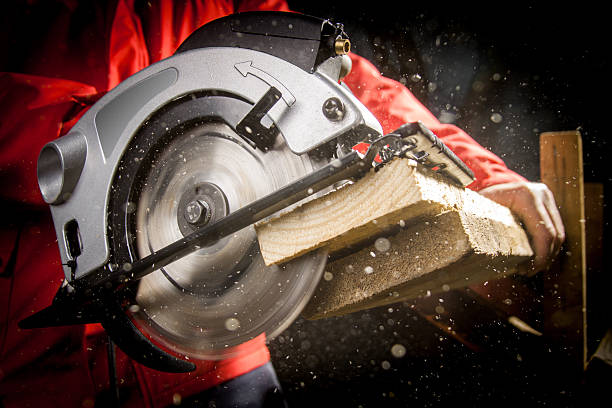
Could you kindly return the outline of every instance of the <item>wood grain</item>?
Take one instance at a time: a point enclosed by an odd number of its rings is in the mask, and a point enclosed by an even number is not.
[[[516,223],[509,210],[474,192],[455,185],[438,175],[421,168],[417,169],[413,161],[406,159],[396,159],[377,172],[373,171],[354,184],[346,186],[296,208],[292,211],[256,225],[256,229],[263,258],[267,265],[281,263],[323,246],[331,253],[356,245],[379,234],[401,222],[410,225],[450,210],[461,210],[465,212],[478,213],[484,217],[503,218],[509,223]]]
[[[587,356],[586,327],[586,266],[585,221],[582,140],[579,131],[568,131],[564,132],[546,132],[540,136],[540,159],[541,179],[552,191],[565,227],[566,239],[562,251],[551,269],[544,277],[544,300],[543,305],[545,320],[544,333],[556,342],[581,370],[585,369]]]

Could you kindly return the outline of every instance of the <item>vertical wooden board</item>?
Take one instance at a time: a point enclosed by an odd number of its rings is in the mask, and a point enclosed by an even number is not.
[[[593,270],[594,274],[600,272],[603,267],[603,261],[604,205],[604,188],[602,183],[584,183],[585,197],[585,221],[586,243],[586,259],[588,271]]]
[[[544,298],[543,306],[544,320],[544,334],[553,340],[562,354],[566,356],[582,370],[585,368],[587,356],[586,339],[586,253],[582,140],[579,131],[547,132],[540,135],[540,159],[541,179],[552,191],[564,223],[566,239],[563,249],[550,271],[544,272],[543,278]]]
[[[603,244],[604,226],[604,188],[603,183],[592,183],[585,183],[585,214],[587,285],[587,299],[588,345],[588,356],[591,356],[608,329],[608,319],[601,319],[601,311],[606,309],[609,304],[608,298],[609,278],[604,266],[603,254],[604,248]]]

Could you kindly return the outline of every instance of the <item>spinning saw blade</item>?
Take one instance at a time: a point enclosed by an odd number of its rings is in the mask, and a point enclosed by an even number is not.
[[[160,269],[140,280],[135,306],[130,308],[141,323],[142,329],[159,342],[177,352],[201,358],[226,357],[234,352],[231,347],[243,343],[264,332],[270,338],[282,331],[297,315],[310,297],[322,273],[326,257],[324,253],[310,254],[284,265],[266,267],[261,256],[254,228],[249,226]],[[143,257],[186,236],[202,225],[213,222],[303,176],[313,170],[309,158],[292,154],[282,142],[266,152],[250,146],[226,124],[218,122],[207,122],[185,129],[171,139],[148,167],[141,191],[135,205],[135,240],[139,257]]]

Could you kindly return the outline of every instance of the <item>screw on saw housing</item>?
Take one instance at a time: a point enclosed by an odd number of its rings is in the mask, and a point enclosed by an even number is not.
[[[331,97],[324,102],[322,109],[324,116],[330,120],[334,122],[339,121],[343,119],[345,114],[345,109],[344,105],[340,99],[336,97]]]

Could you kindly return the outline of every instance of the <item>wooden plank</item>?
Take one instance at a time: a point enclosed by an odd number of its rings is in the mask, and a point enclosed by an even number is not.
[[[582,140],[579,131],[549,132],[540,135],[540,159],[541,179],[552,191],[565,226],[566,240],[561,253],[550,270],[543,275],[544,297],[543,307],[544,319],[544,334],[553,340],[562,354],[567,356],[571,363],[581,370],[585,368],[587,359],[586,334],[586,253]]]
[[[337,259],[328,265],[324,278],[304,313],[309,319],[338,315],[458,288],[501,277],[513,272],[516,265],[530,258],[533,254],[526,234],[510,210],[473,191],[459,187],[433,172],[416,166],[409,159],[396,159],[377,172],[372,172],[357,182],[339,189],[256,226],[261,252],[267,264],[284,262],[323,245]]]
[[[608,329],[608,320],[600,318],[601,310],[605,310],[608,306],[608,279],[603,261],[604,209],[604,188],[603,183],[585,182],[584,187],[585,216],[587,283],[587,315],[588,329],[587,338],[588,342],[587,347],[588,356],[592,355]]]
[[[255,225],[262,255],[267,265],[281,263],[323,246],[331,253],[357,245],[394,227],[399,223],[414,224],[428,217],[433,217],[448,211],[460,209],[467,213],[479,214],[482,218],[501,219],[518,226],[508,209],[472,191],[456,186],[444,178],[419,166],[418,170],[413,161],[406,159],[396,159],[377,172],[372,171],[356,183],[339,189],[279,216]]]
[[[604,188],[603,183],[585,182],[584,187],[585,227],[586,251],[586,257],[587,267],[589,271],[593,270],[594,273],[600,273],[603,268],[603,248],[604,204]]]

